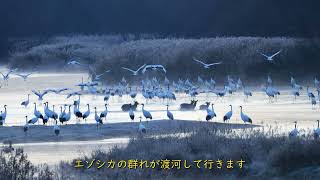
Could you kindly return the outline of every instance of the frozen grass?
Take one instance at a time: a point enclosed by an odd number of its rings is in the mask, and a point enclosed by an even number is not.
[[[229,170],[224,167],[221,169],[208,170],[204,168],[180,169],[161,170],[161,168],[149,169],[117,169],[119,168],[111,169],[103,168],[99,170],[94,166],[89,169],[77,169],[73,167],[76,160],[72,162],[62,162],[56,167],[50,168],[46,165],[39,166],[35,166],[28,160],[26,155],[21,148],[8,152],[8,147],[1,151],[0,158],[0,173],[1,179],[98,179],[196,179],[272,179],[320,179],[320,142],[312,138],[311,132],[297,138],[288,138],[286,134],[281,134],[275,129],[268,128],[267,130],[254,128],[240,129],[220,128],[201,126],[190,129],[183,129],[177,130],[177,135],[163,136],[137,136],[132,138],[127,146],[123,148],[115,147],[107,152],[102,149],[94,150],[90,155],[79,157],[82,161],[102,160],[106,161],[111,159],[116,161],[133,159],[144,160],[185,160],[192,162],[199,159],[203,160],[207,159],[216,160],[220,159],[225,161],[230,159],[237,160],[242,159],[246,161],[243,168],[239,169],[235,164],[235,169]],[[187,132],[187,135],[182,133]]]
[[[81,60],[85,63],[95,61],[100,58],[101,54],[108,48],[113,45],[118,44],[126,40],[131,40],[129,39],[133,37],[116,36],[118,35],[102,36],[93,35],[87,36],[76,35],[72,36],[60,36],[51,38],[46,40],[42,40],[40,44],[38,41],[28,39],[24,39],[16,42],[14,49],[10,56],[9,66],[13,67],[24,68],[34,68],[38,66],[43,67],[51,66],[50,68],[54,69],[58,69],[65,65],[65,63],[71,59]],[[20,46],[24,48],[18,47]]]
[[[231,171],[224,168],[220,170],[207,170],[203,168],[188,170],[182,168],[182,170],[172,170],[165,171],[159,168],[154,170],[146,169],[131,170],[127,169],[118,169],[112,170],[104,168],[100,171],[95,168],[81,170],[72,168],[73,163],[61,163],[59,172],[62,177],[67,175],[72,179],[76,179],[81,176],[83,180],[89,178],[98,179],[177,179],[210,178],[233,179],[268,179],[276,177],[280,179],[316,179],[320,177],[320,142],[313,140],[311,136],[307,136],[290,139],[285,134],[279,134],[270,129],[266,131],[260,130],[247,129],[236,131],[229,129],[219,129],[203,127],[197,130],[193,130],[189,136],[183,136],[179,135],[164,137],[137,137],[132,139],[126,148],[120,148],[114,147],[109,153],[101,150],[94,151],[90,156],[80,157],[80,159],[89,161],[93,159],[110,160],[122,160],[137,159],[148,160],[167,159],[172,160],[176,159],[185,160],[189,162],[199,159],[226,160],[233,159],[237,160],[242,159],[246,161],[244,169],[235,168]]]
[[[47,165],[35,166],[27,159],[27,155],[24,153],[23,149],[9,149],[7,146],[5,149],[1,150],[0,155],[0,179],[9,180],[49,180],[53,179],[54,175],[54,174],[49,168]]]
[[[194,39],[180,39],[153,38],[151,36],[82,36],[58,37],[52,38],[42,44],[38,44],[24,51],[20,50],[12,53],[10,62],[10,66],[15,67],[34,67],[34,65],[47,66],[59,68],[70,58],[74,58],[79,59],[85,63],[89,62],[96,67],[97,72],[102,72],[107,69],[111,69],[115,70],[109,74],[112,80],[119,79],[128,73],[127,71],[117,71],[122,66],[135,68],[144,63],[150,64],[157,63],[165,65],[168,71],[167,76],[173,78],[182,77],[195,78],[191,75],[196,71],[203,76],[225,76],[228,74],[240,76],[243,78],[257,77],[261,76],[265,77],[267,73],[272,73],[274,77],[279,76],[285,76],[286,81],[289,75],[304,76],[310,75],[315,76],[318,72],[316,67],[320,64],[316,59],[320,58],[319,48],[320,44],[317,39],[303,39],[280,37],[267,38],[259,37],[225,37]],[[204,71],[200,65],[191,60],[193,56],[208,62],[215,61],[223,61],[223,64],[211,71]],[[257,53],[257,50],[269,54],[276,52],[282,48],[282,53],[276,57],[276,64],[272,65],[264,60],[264,57]],[[303,64],[308,73],[300,68]]]

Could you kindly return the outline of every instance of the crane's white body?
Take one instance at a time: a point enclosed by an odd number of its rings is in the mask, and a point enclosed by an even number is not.
[[[124,67],[121,68],[124,69],[128,71],[132,72],[133,77],[134,76],[137,76],[140,70],[144,68],[146,65],[147,64],[145,64],[141,66],[136,70],[134,70]]]
[[[222,61],[213,63],[205,63],[202,61],[195,58],[193,58],[193,60],[201,64],[202,64],[205,69],[208,69],[212,66],[222,64]]]

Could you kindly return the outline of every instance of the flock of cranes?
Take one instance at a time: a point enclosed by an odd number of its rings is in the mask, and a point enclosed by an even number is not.
[[[28,133],[30,125],[38,123],[41,119],[44,125],[52,122],[55,135],[60,135],[60,125],[69,123],[73,115],[79,123],[82,119],[85,123],[90,118],[91,112],[90,104],[86,104],[87,107],[85,112],[81,112],[80,107],[81,99],[81,95],[85,93],[96,95],[104,95],[104,110],[99,114],[94,106],[94,119],[98,129],[100,125],[104,123],[108,115],[108,103],[111,98],[127,96],[130,97],[133,103],[125,104],[121,107],[122,111],[128,112],[129,117],[132,121],[136,118],[135,113],[138,106],[141,106],[142,115],[147,120],[153,120],[152,113],[144,108],[151,101],[158,101],[166,104],[166,115],[169,120],[174,120],[174,114],[170,111],[169,107],[170,102],[176,100],[176,94],[184,94],[192,99],[190,103],[184,103],[180,104],[180,111],[196,110],[198,100],[195,100],[200,93],[213,94],[222,99],[226,96],[231,95],[235,92],[243,91],[244,101],[248,101],[249,97],[254,95],[243,83],[240,78],[235,81],[231,76],[227,76],[223,89],[218,89],[214,79],[204,80],[199,75],[196,83],[188,79],[180,79],[176,82],[166,78],[162,83],[156,78],[141,80],[140,84],[135,87],[130,86],[124,77],[117,85],[110,87],[102,87],[99,82],[104,74],[110,72],[110,70],[105,71],[101,74],[97,74],[90,65],[83,64],[76,60],[72,60],[66,64],[70,66],[87,66],[91,74],[91,82],[82,82],[76,85],[82,90],[78,91],[69,88],[38,90],[31,89],[31,92],[38,97],[38,101],[41,103],[47,94],[52,93],[59,95],[66,95],[66,98],[77,97],[72,104],[66,104],[60,107],[60,114],[54,104],[49,107],[49,102],[43,102],[44,108],[42,112],[37,108],[37,103],[34,101],[34,111],[31,119],[25,116],[26,122],[23,129]],[[280,91],[274,86],[272,78],[269,74],[261,90],[267,95],[270,103],[277,101],[277,97],[281,95]],[[135,70],[125,67],[121,69],[131,72],[133,76],[137,76],[141,73],[143,74],[149,71],[156,71],[167,72],[163,65],[150,65],[144,64]],[[320,103],[320,82],[315,78],[314,83],[317,92],[317,96],[307,87],[307,94],[313,109],[317,103],[317,99]],[[214,103],[207,102],[204,104],[200,105],[200,110],[206,110],[205,120],[210,121],[217,117],[214,108]],[[293,103],[303,90],[302,86],[298,84],[294,77],[291,77],[290,84],[292,91],[293,99]],[[26,82],[31,73],[19,74],[14,69],[5,74],[2,73],[4,85],[8,86],[9,76],[13,73],[20,77]],[[194,61],[202,65],[204,69],[208,69],[213,66],[224,63],[222,61],[213,63],[206,63],[194,57]],[[243,107],[239,106],[241,119],[245,123],[253,123],[253,119],[243,112]],[[230,121],[234,113],[232,104],[230,104],[230,109],[222,118],[223,122]],[[6,104],[0,114],[0,125],[4,125],[7,115],[7,107]],[[139,116],[140,121],[138,131],[142,133],[146,133],[146,128],[142,121],[142,116]],[[281,52],[281,50],[270,56],[260,53],[270,62],[274,61],[273,58]],[[26,108],[30,105],[30,98],[31,94],[27,94],[27,99],[20,104]],[[296,121],[294,130],[289,133],[290,137],[298,136],[299,132],[297,129],[297,123]],[[139,92],[144,98],[146,103],[138,103],[135,99]],[[319,121],[318,122],[318,128],[314,131],[314,135],[318,138],[320,134]]]
[[[297,127],[297,121],[295,121],[294,124],[294,129],[289,132],[289,137],[297,137],[299,135],[299,131]],[[314,139],[319,139],[320,135],[320,128],[319,124],[320,120],[317,120],[317,127],[318,128],[314,129],[313,133]]]

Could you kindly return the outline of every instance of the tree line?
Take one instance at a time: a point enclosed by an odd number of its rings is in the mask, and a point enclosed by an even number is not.
[[[177,37],[190,37],[194,38],[218,36],[261,36],[265,37],[274,36],[317,37],[320,35],[320,14],[318,10],[320,1],[316,0],[303,1],[299,0],[196,0],[79,0],[27,0],[6,0],[1,3],[0,10],[2,28],[0,28],[0,54],[5,54],[8,44],[8,37],[43,36],[51,36],[59,34],[72,34],[76,33],[87,34],[120,34],[131,33],[135,34],[148,33],[160,34],[164,36]]]

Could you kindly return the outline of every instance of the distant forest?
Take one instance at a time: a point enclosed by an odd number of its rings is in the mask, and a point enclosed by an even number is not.
[[[124,34],[129,33],[136,34],[149,33],[172,37],[190,37],[194,38],[203,37],[226,36],[261,36],[265,37],[276,36],[307,37],[320,37],[320,0],[263,0],[2,0],[0,7],[0,18],[1,22],[0,35],[0,53],[2,56],[7,54],[8,42],[8,37],[51,36],[55,35],[78,34]]]

